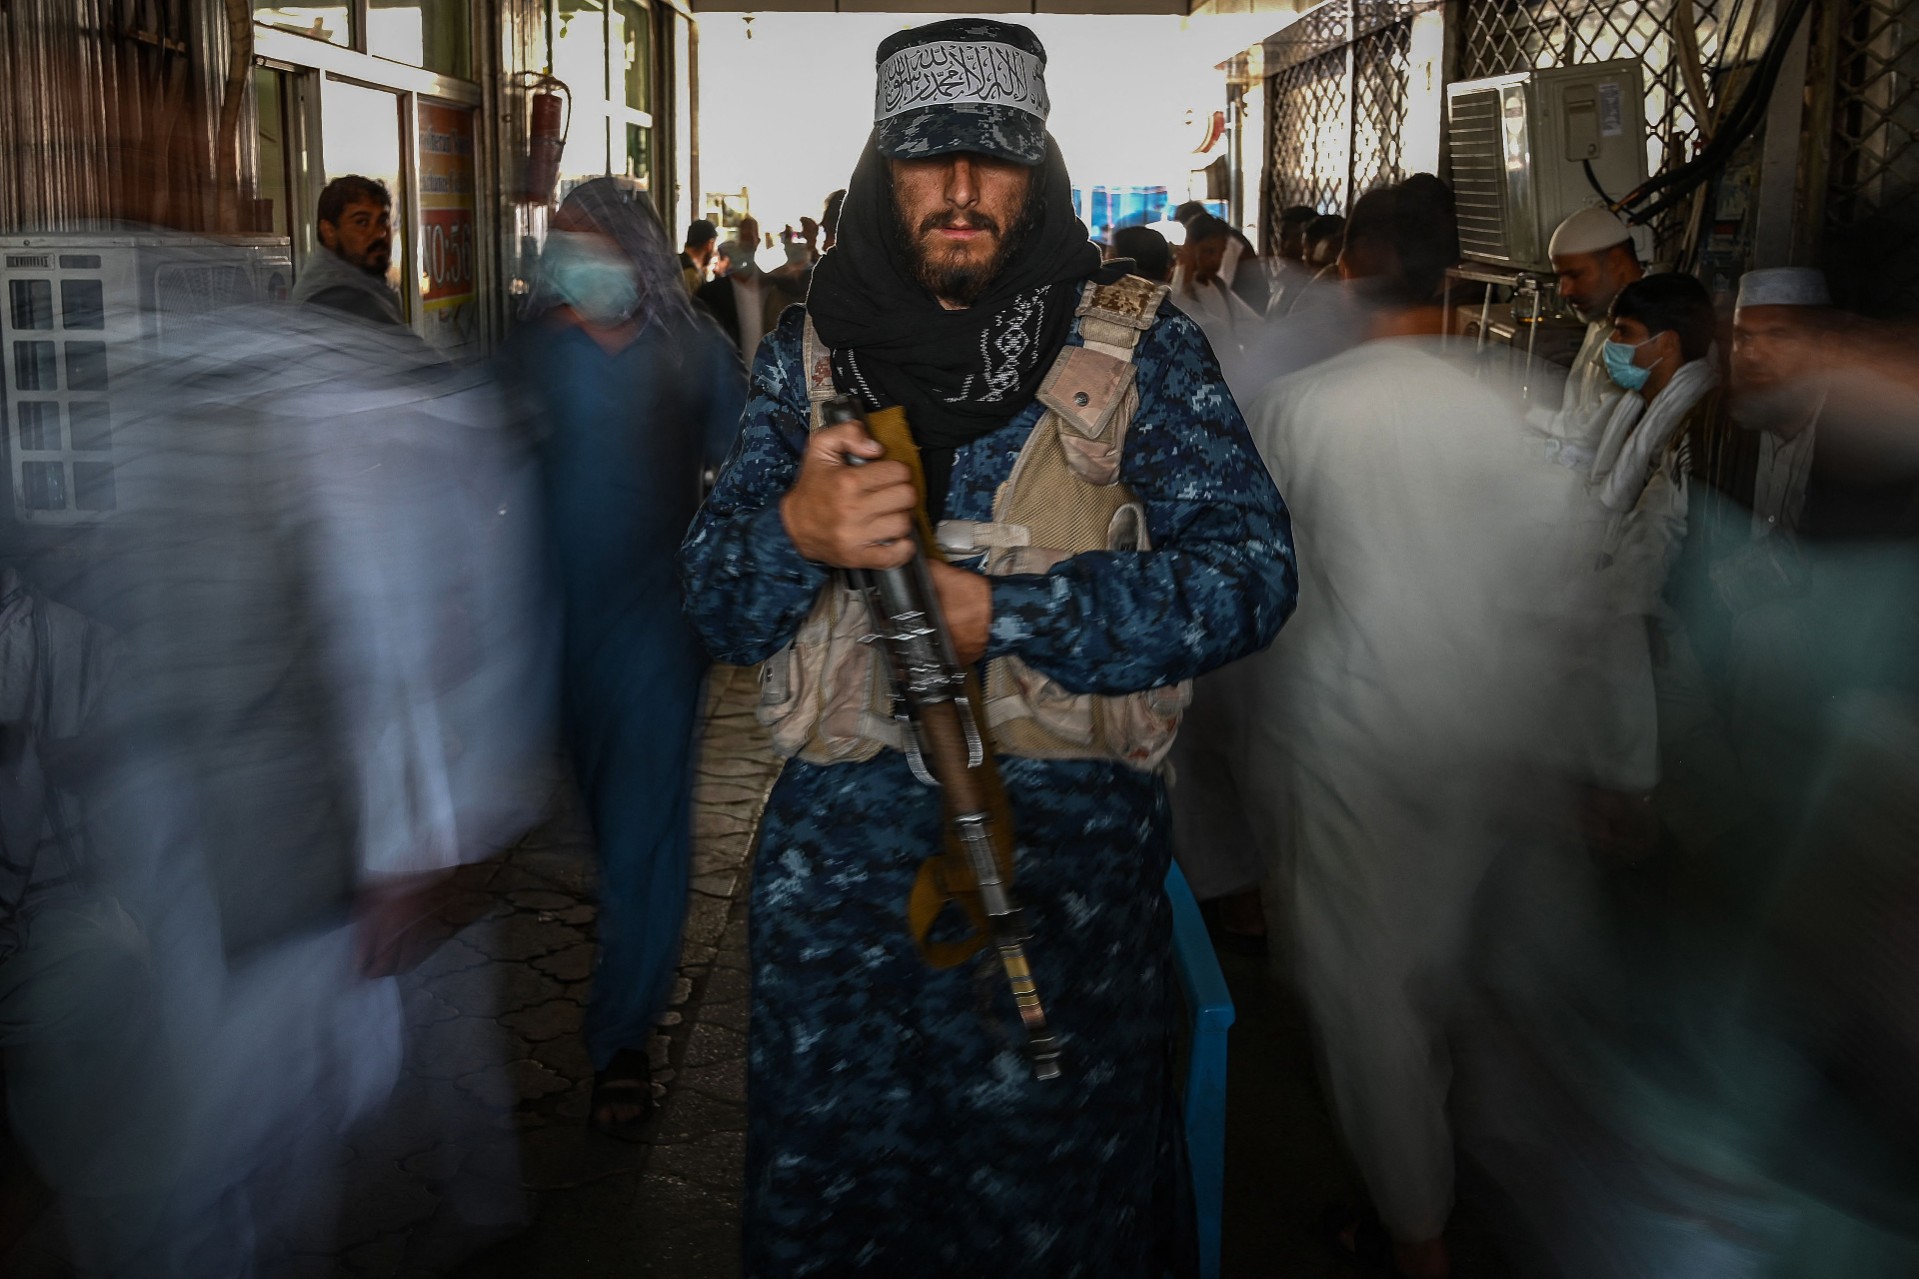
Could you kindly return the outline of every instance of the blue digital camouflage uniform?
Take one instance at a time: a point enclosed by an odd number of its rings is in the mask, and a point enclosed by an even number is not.
[[[919,862],[940,847],[940,805],[893,750],[866,762],[821,766],[794,759],[778,778],[763,821],[752,889],[752,995],[745,1235],[747,1276],[1162,1276],[1173,1268],[1170,923],[1161,885],[1170,857],[1165,782],[1115,762],[1000,759],[1017,832],[1018,892],[1028,910],[1036,979],[1064,1048],[1064,1079],[1035,1082],[1020,1052],[1018,1023],[997,970],[927,968],[906,932],[905,905]],[[1297,589],[1288,517],[1198,327],[1169,306],[1136,349],[1140,406],[1125,445],[1122,477],[1147,507],[1153,553],[1084,553],[1043,575],[994,578],[990,655],[1016,654],[1071,690],[1116,693],[1174,683],[1266,646],[1291,610]],[[681,550],[690,617],[717,659],[760,662],[790,640],[829,574],[800,557],[784,531],[776,503],[794,481],[808,430],[799,308],[791,308],[758,351],[741,439]],[[958,450],[945,516],[982,521],[1042,408],[1035,402],[1004,427]]]

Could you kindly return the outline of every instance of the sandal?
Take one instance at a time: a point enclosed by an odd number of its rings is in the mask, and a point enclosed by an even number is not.
[[[623,1141],[639,1141],[644,1128],[660,1107],[654,1092],[648,1055],[643,1050],[627,1049],[617,1053],[606,1069],[595,1073],[587,1122],[590,1129]]]

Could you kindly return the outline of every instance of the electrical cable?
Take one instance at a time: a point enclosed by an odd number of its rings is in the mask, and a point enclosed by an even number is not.
[[[1626,213],[1631,222],[1642,225],[1674,205],[1724,167],[1733,150],[1753,132],[1763,118],[1794,33],[1810,7],[1811,0],[1788,0],[1788,7],[1741,94],[1704,147],[1693,159],[1647,181],[1611,205],[1616,211]],[[1640,210],[1632,207],[1663,191],[1669,194],[1651,206]]]
[[[1612,207],[1613,201],[1600,183],[1593,168],[1590,158],[1583,158],[1581,162],[1584,170],[1584,174],[1591,188],[1608,207]]]

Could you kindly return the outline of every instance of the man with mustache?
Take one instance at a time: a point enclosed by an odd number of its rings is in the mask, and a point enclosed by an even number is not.
[[[1291,608],[1296,585],[1288,519],[1198,327],[1164,302],[1164,286],[1105,267],[1072,209],[1067,171],[1046,128],[1045,50],[1024,26],[962,18],[899,33],[879,45],[876,128],[851,177],[835,247],[817,264],[805,309],[791,308],[758,350],[741,441],[681,550],[689,617],[721,661],[765,664],[761,717],[789,761],[767,802],[754,874],[745,1263],[748,1276],[1075,1275],[1146,1279],[1172,1270],[1175,1114],[1168,1077],[1170,926],[1162,886],[1170,855],[1164,759],[1190,677],[1267,645]],[[919,949],[906,917],[922,862],[942,847],[941,795],[915,778],[863,634],[872,629],[836,572],[906,563],[922,502],[944,554],[930,569],[961,662],[980,662],[985,716],[1007,794],[1034,975],[1061,1046],[1064,1078],[1039,1079],[1027,1065],[1006,978],[976,961],[933,967],[938,945],[967,935],[950,908]],[[906,413],[921,475],[854,425],[824,425],[824,402],[838,392]]]
[[[405,327],[399,301],[387,279],[392,259],[392,196],[382,182],[358,175],[345,175],[328,182],[318,201],[317,227],[321,248],[308,258],[289,300],[339,310],[373,324]]]

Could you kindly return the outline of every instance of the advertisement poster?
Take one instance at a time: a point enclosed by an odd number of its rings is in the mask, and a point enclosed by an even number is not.
[[[478,248],[475,221],[475,114],[471,109],[421,102],[418,109],[419,187],[421,214],[419,253],[424,336],[437,347],[450,353],[477,344],[480,338],[477,299]]]

